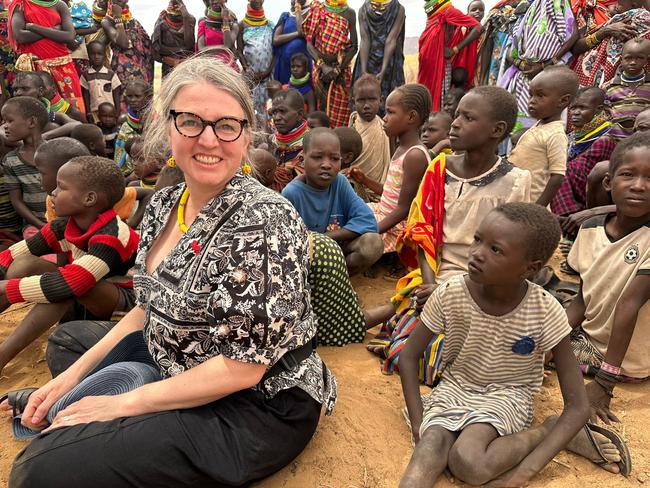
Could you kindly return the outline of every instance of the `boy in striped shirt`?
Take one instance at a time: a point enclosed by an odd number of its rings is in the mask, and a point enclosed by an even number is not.
[[[0,372],[12,358],[63,317],[75,299],[84,306],[91,315],[99,319],[109,319],[114,311],[127,311],[133,303],[131,283],[124,277],[133,264],[138,244],[138,235],[116,216],[113,206],[123,197],[125,183],[121,172],[111,160],[94,156],[75,157],[59,169],[57,176],[57,186],[52,195],[53,204],[59,217],[41,228],[39,232],[29,239],[19,242],[0,254],[0,276],[4,278],[0,283],[0,311],[7,309],[11,304],[25,302],[37,304],[0,346]],[[59,267],[38,257],[53,253],[64,254],[68,264]]]

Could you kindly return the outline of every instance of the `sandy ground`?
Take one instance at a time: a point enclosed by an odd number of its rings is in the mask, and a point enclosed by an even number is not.
[[[332,416],[322,418],[318,431],[309,446],[295,461],[275,475],[254,486],[266,488],[395,488],[411,454],[410,436],[400,412],[403,403],[398,376],[385,376],[380,373],[378,358],[367,352],[362,343],[341,348],[320,348],[319,352],[336,375],[339,387],[339,399]],[[625,435],[632,453],[634,468],[629,478],[606,473],[587,461],[571,454],[562,452],[530,484],[534,487],[578,488],[587,487],[615,488],[650,485],[650,384],[617,387],[613,408],[622,420],[619,430]],[[44,335],[7,367],[0,381],[0,392],[24,386],[40,385],[50,379],[44,359],[46,339]],[[395,285],[383,279],[357,278],[354,283],[365,307],[386,303]],[[6,486],[12,460],[24,444],[11,440],[9,420],[0,419],[0,486]],[[546,382],[536,402],[536,421],[561,412],[562,404],[557,379],[553,374]],[[24,309],[12,309],[0,317],[0,340],[2,340],[25,313]],[[460,486],[444,479],[437,482],[438,487]]]

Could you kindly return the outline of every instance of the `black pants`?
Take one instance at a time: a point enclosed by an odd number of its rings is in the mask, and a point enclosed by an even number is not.
[[[320,415],[320,405],[300,389],[294,388],[279,393],[272,399],[266,400],[261,392],[250,390],[241,391],[213,403],[192,409],[164,412],[64,428],[38,437],[17,456],[10,475],[9,488],[46,487],[50,488],[89,487],[97,488],[136,487],[217,487],[243,486],[268,476],[284,467],[304,450],[316,429]]]
[[[220,487],[243,486],[268,476],[284,467],[306,447],[315,431],[320,417],[321,405],[299,388],[280,391],[273,399],[266,399],[262,392],[249,389],[238,392],[204,406],[67,427],[39,436],[16,457],[8,485],[14,488],[43,487],[91,487],[95,488],[138,487]],[[140,346],[133,333],[118,344],[97,367],[101,368],[112,362],[131,360],[146,362],[151,361],[145,346]],[[85,331],[82,323],[76,323]]]

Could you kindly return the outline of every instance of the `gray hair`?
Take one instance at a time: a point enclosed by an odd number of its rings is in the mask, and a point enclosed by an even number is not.
[[[248,121],[248,126],[245,130],[252,132],[256,126],[256,119],[250,90],[244,78],[230,66],[215,58],[202,55],[198,55],[179,64],[162,82],[160,90],[155,95],[145,124],[143,154],[144,159],[165,159],[170,153],[168,130],[171,121],[169,114],[178,92],[184,87],[203,82],[208,83],[229,94],[239,103]],[[207,99],[205,104],[216,102]]]

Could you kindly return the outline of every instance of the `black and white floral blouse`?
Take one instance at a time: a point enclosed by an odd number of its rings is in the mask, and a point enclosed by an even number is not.
[[[145,311],[144,334],[151,354],[165,378],[174,376],[220,354],[234,360],[271,366],[286,352],[309,342],[316,333],[316,322],[310,303],[308,283],[308,234],[299,216],[286,199],[239,172],[218,196],[204,207],[184,236],[150,276],[146,271],[145,258],[156,237],[161,234],[168,220],[177,218],[172,212],[184,189],[184,184],[164,189],[154,195],[143,220],[134,281],[137,302]],[[258,386],[270,397],[284,389],[299,387],[331,411],[336,400],[336,380],[315,352],[295,368],[268,379]]]

